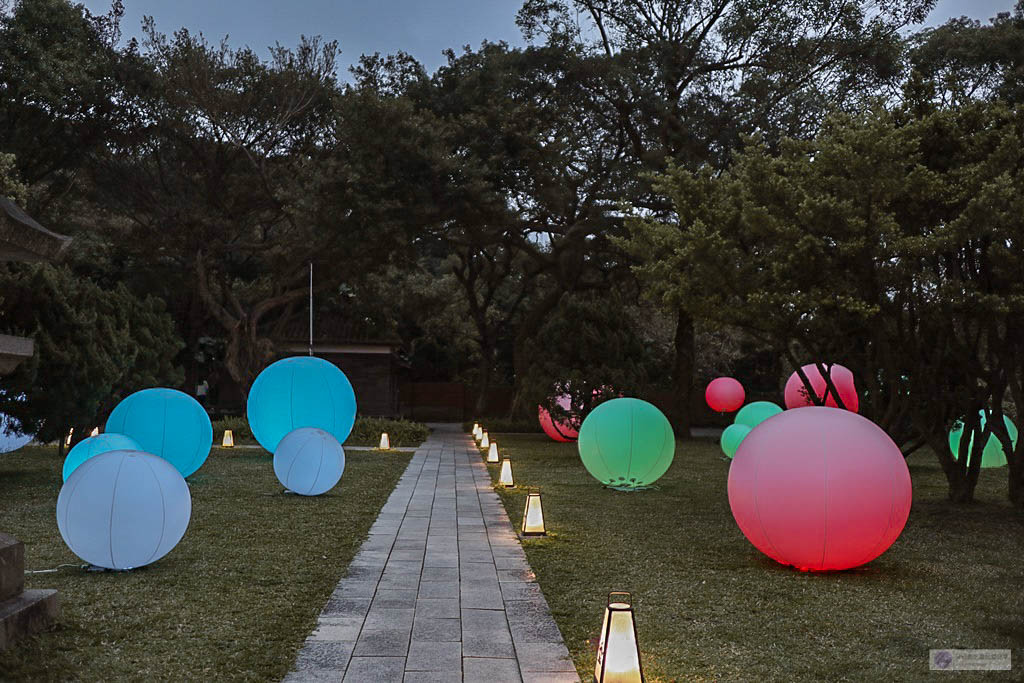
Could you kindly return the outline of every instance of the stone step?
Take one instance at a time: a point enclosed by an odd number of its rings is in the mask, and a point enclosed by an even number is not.
[[[38,632],[52,624],[59,614],[58,591],[49,589],[26,590],[16,597],[0,603],[0,652],[19,639]]]
[[[24,544],[8,534],[0,533],[0,603],[15,597],[22,592],[24,585]]]

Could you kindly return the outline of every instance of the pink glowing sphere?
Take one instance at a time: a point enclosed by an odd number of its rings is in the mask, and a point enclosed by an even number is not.
[[[742,407],[745,399],[745,392],[741,383],[732,377],[720,377],[711,381],[708,385],[705,392],[706,402],[711,409],[717,412],[733,412]]]
[[[908,518],[912,499],[912,487],[909,472],[899,448],[879,426],[853,412],[825,407],[812,407],[787,411],[767,419],[750,432],[738,447],[729,471],[728,494],[732,513],[743,534],[756,548],[779,563],[807,571],[842,570],[866,564],[885,552],[900,535]]]
[[[829,374],[846,409],[857,413],[860,405],[852,371],[841,365],[832,364]],[[816,405],[808,393],[798,374],[794,372],[787,381],[784,391],[784,401],[787,409],[797,408]],[[808,364],[801,368],[807,376],[817,397],[824,396],[827,388],[825,380],[815,364]],[[833,408],[838,407],[833,395],[830,391],[824,405]]]
[[[579,431],[566,421],[560,421],[556,422],[545,407],[539,404],[538,409],[538,415],[540,424],[545,434],[555,441],[562,442],[572,442],[577,440]],[[564,410],[569,410],[571,406],[571,399],[569,395],[563,394],[556,399],[556,403]]]

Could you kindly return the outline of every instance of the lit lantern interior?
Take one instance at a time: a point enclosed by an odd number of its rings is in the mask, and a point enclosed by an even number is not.
[[[522,535],[546,535],[544,523],[542,505],[540,493],[528,493],[523,517],[522,530]]]
[[[613,592],[608,597],[595,669],[595,680],[599,683],[643,683],[643,678],[636,636],[634,614],[629,593]]]
[[[390,444],[389,437],[388,433],[385,432],[381,434],[379,448],[383,450],[387,450],[390,449]]]
[[[232,430],[225,430],[222,441],[222,447],[227,448],[234,447],[233,433]]]
[[[480,442],[480,448],[489,448],[490,443],[487,431],[483,431],[482,436]]]
[[[97,425],[90,433],[90,436],[97,436],[99,433],[99,429]]]
[[[508,488],[514,486],[512,471],[510,459],[506,458],[502,461],[502,465],[500,474],[499,483]]]
[[[478,423],[474,423],[473,427],[471,432],[474,437],[476,437],[480,429],[480,427]]]
[[[482,427],[476,426],[473,433],[474,439],[479,442],[483,435],[483,431]]]
[[[488,450],[487,461],[489,463],[495,463],[499,462],[499,458],[498,453],[497,446],[496,442],[491,442]]]

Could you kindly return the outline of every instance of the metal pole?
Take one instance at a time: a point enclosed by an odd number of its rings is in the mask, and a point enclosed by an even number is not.
[[[309,355],[313,356],[313,263],[310,262],[309,296]]]

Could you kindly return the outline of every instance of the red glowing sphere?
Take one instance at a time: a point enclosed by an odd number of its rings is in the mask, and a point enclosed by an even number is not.
[[[555,441],[562,442],[569,442],[576,441],[578,437],[578,430],[573,427],[569,422],[564,420],[556,422],[552,417],[547,409],[538,404],[538,415],[540,424],[545,434]],[[564,410],[569,410],[571,406],[571,399],[569,395],[563,394],[556,399],[556,403]]]
[[[829,372],[832,381],[846,409],[857,413],[860,405],[852,371],[841,365],[833,364]],[[784,391],[784,401],[787,409],[816,405],[808,393],[798,374],[794,372],[787,381]],[[802,367],[817,397],[824,396],[827,388],[825,380],[815,364],[809,364]],[[832,408],[839,407],[830,391],[824,405]]]
[[[763,553],[782,564],[813,571],[847,569],[866,564],[885,552],[900,535],[908,518],[912,499],[912,487],[909,472],[899,448],[879,426],[853,412],[825,407],[787,411],[767,419],[750,432],[737,449],[729,471],[728,494],[732,514],[745,537]]]
[[[733,412],[742,407],[745,399],[745,392],[741,383],[732,377],[720,377],[711,381],[706,388],[705,395],[706,401],[710,408],[717,412]]]

